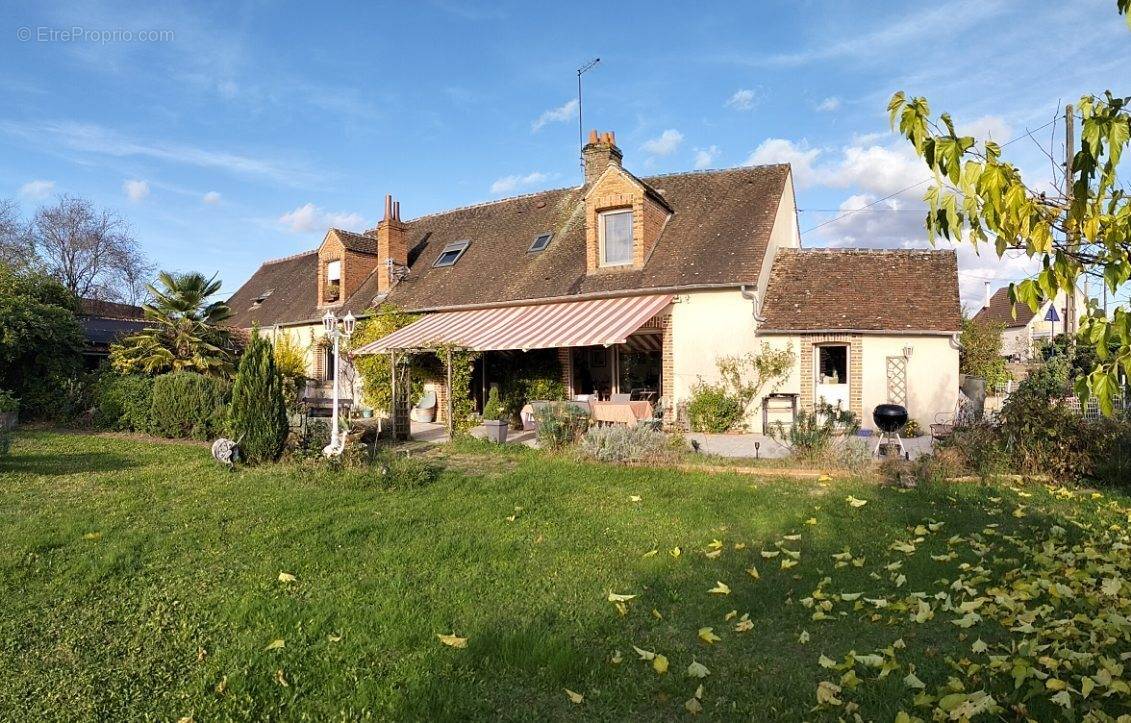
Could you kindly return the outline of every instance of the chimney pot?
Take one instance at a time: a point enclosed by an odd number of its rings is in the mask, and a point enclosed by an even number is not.
[[[608,131],[599,133],[595,130],[590,132],[590,143],[583,148],[583,155],[585,179],[586,185],[593,183],[610,165],[621,166],[622,154],[620,150],[615,144],[615,133]]]
[[[394,202],[394,219],[399,222],[401,220],[400,213],[400,205],[399,200]]]
[[[391,194],[386,194],[385,203],[384,215],[383,220],[391,220],[393,208],[392,203],[392,198]]]

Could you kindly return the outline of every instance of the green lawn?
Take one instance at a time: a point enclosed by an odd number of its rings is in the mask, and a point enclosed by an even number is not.
[[[374,472],[337,474],[279,465],[230,473],[215,467],[203,446],[29,431],[16,437],[11,458],[0,462],[0,720],[14,719],[399,719],[683,719],[700,683],[701,719],[830,719],[857,711],[866,719],[893,720],[901,711],[930,720],[935,706],[974,713],[985,689],[1013,720],[1016,705],[1037,719],[1055,716],[1063,705],[1117,715],[1128,711],[1124,666],[1131,669],[1131,574],[1128,499],[1118,493],[967,484],[900,490],[858,480],[813,481],[588,465],[524,450],[491,453],[471,444],[439,453],[445,472],[422,489],[385,489]],[[671,667],[661,676],[633,647],[664,655]],[[464,649],[442,645],[440,633],[468,639]],[[621,615],[608,593],[634,595]],[[696,660],[711,672],[700,680],[686,671]],[[708,646],[697,634],[707,626],[722,639]],[[818,684],[823,690],[834,698],[816,710]],[[734,629],[744,613],[752,624],[744,633]],[[731,594],[708,593],[721,581]],[[565,689],[585,696],[574,704]]]

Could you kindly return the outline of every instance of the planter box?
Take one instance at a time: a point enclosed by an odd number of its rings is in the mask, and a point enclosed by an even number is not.
[[[501,444],[506,442],[509,425],[509,421],[495,420],[484,420],[483,425],[487,433],[487,439],[492,442]]]

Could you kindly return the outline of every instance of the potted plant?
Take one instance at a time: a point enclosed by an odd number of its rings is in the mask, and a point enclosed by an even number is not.
[[[0,390],[0,430],[4,431],[14,429],[18,421],[18,416],[19,400],[11,393],[4,390]]]
[[[501,444],[506,442],[509,424],[509,420],[505,419],[506,412],[500,402],[497,387],[492,387],[483,411],[483,424],[487,433],[487,439],[493,442]]]

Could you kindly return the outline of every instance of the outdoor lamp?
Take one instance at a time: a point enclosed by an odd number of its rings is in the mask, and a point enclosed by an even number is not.
[[[913,353],[913,346],[909,345],[904,346],[902,352],[905,359],[910,360]]]
[[[331,311],[327,311],[325,315],[322,318],[325,330],[328,334],[333,332],[335,330],[337,323],[337,319]]]
[[[347,313],[343,319],[344,333],[347,337],[352,335],[355,327],[356,320],[351,311]]]

